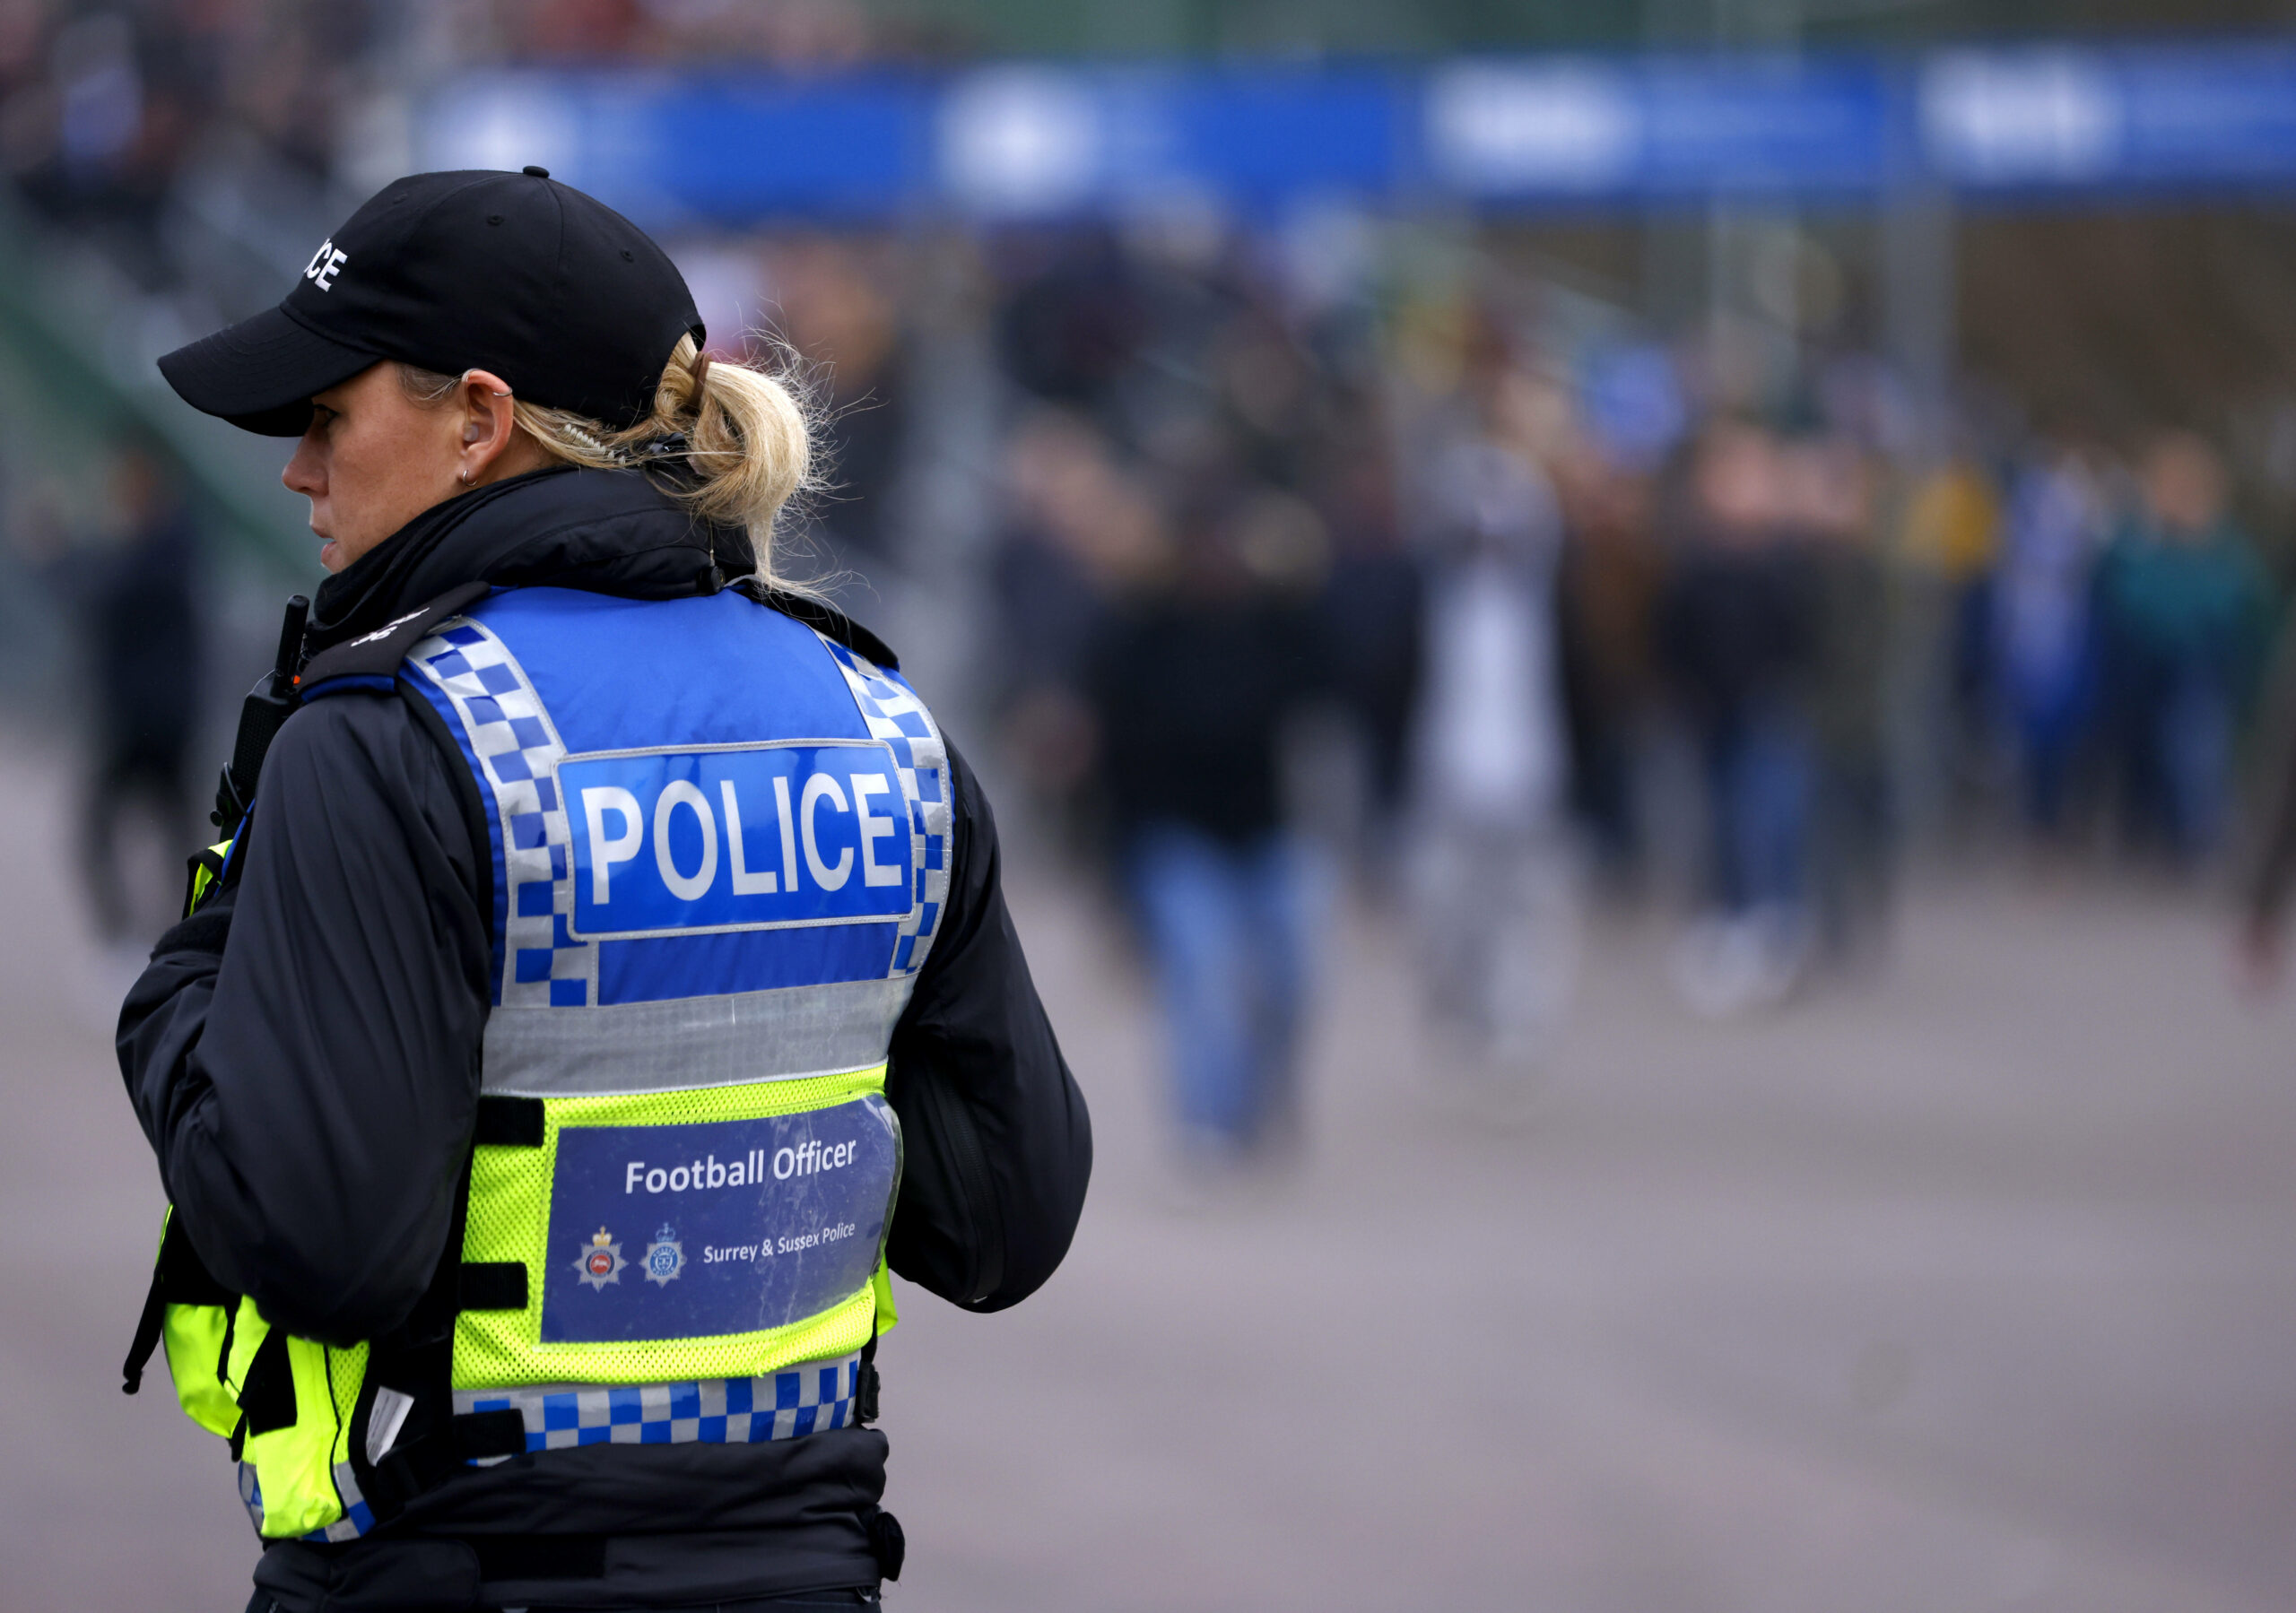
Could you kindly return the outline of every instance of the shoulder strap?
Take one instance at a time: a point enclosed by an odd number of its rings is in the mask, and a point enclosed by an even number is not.
[[[491,590],[485,581],[473,581],[460,585],[370,632],[327,648],[311,658],[303,669],[298,691],[305,701],[356,688],[384,689],[393,683],[406,652],[440,621],[456,615]]]

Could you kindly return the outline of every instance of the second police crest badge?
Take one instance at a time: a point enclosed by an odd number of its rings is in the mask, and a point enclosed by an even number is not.
[[[665,1285],[679,1276],[684,1263],[682,1244],[676,1238],[674,1228],[665,1223],[657,1231],[644,1257],[644,1270],[647,1281]]]

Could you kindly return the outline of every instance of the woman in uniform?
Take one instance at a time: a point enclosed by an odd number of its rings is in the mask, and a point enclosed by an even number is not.
[[[1042,1284],[1067,1250],[1090,1173],[1089,1126],[1001,898],[995,825],[972,775],[877,638],[776,574],[776,516],[809,473],[805,413],[784,378],[709,352],[687,286],[651,239],[599,203],[535,169],[419,175],[388,185],[323,244],[280,307],[166,356],[161,372],[194,408],[297,442],[283,481],[307,498],[327,571],[291,669],[292,706],[188,917],[161,940],[120,1019],[120,1064],[172,1205],[137,1357],[161,1342],[184,1409],[227,1441],[263,1550],[251,1609],[871,1606],[902,1551],[883,1494],[876,1349],[894,1314],[889,1270],[970,1311],[1012,1305]]]

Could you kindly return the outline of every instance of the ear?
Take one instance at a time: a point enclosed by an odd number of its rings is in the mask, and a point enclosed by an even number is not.
[[[515,439],[513,396],[508,383],[488,370],[472,369],[461,377],[455,400],[460,419],[457,478],[466,485],[478,485],[490,480],[498,462]]]

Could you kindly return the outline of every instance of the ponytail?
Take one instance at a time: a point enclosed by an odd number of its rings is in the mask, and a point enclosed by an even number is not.
[[[513,422],[554,459],[594,469],[627,469],[662,458],[682,464],[688,473],[668,490],[700,521],[746,529],[756,559],[756,576],[767,586],[802,594],[809,590],[776,572],[774,547],[777,522],[792,499],[815,488],[814,464],[804,383],[794,353],[784,352],[773,368],[704,355],[690,334],[681,337],[665,369],[649,417],[621,431],[568,411],[514,400]],[[408,393],[418,399],[443,398],[457,378],[400,366]],[[682,437],[683,447],[660,446]]]

